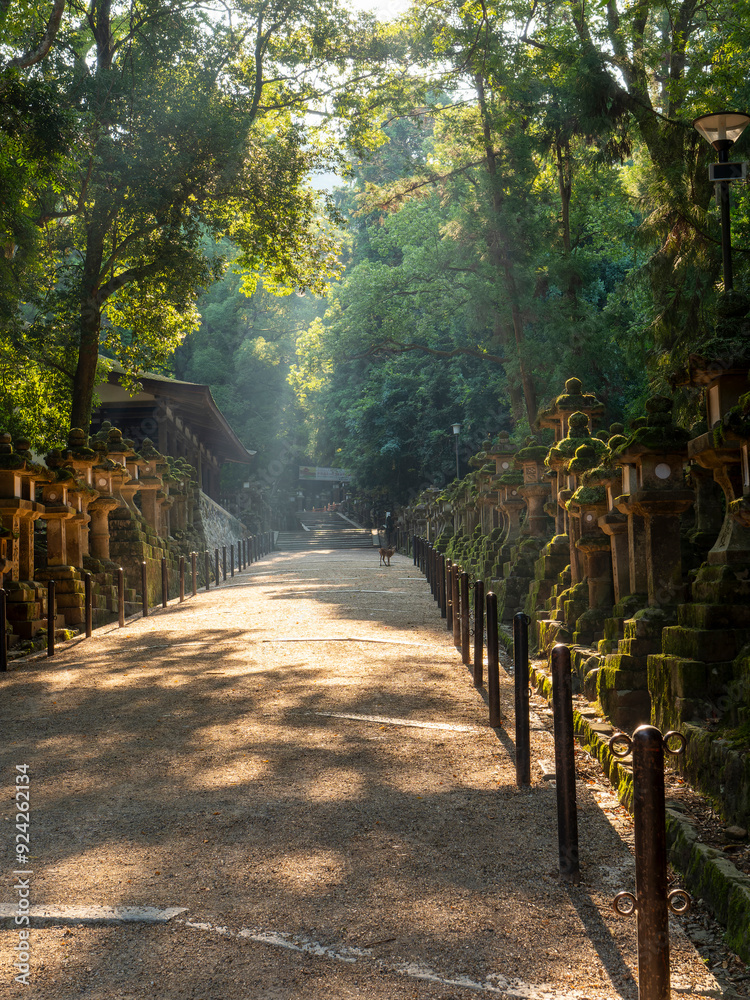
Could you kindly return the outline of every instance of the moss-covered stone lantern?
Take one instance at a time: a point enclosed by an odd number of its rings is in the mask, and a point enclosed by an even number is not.
[[[576,622],[575,642],[584,645],[593,645],[601,636],[604,622],[611,612],[613,597],[610,543],[608,536],[600,529],[599,520],[607,512],[607,501],[606,488],[602,481],[607,471],[598,467],[600,453],[591,443],[580,445],[567,470],[575,474],[580,483],[567,503],[572,522],[576,521],[576,547],[581,556],[583,576],[588,588],[588,609]]]
[[[596,464],[607,451],[607,445],[599,439],[591,437],[587,415],[581,411],[570,415],[568,422],[568,435],[551,447],[545,463],[556,473],[558,486],[557,499],[559,507],[565,512],[564,533],[568,535],[570,555],[571,583],[575,585],[581,582],[583,576],[579,551],[576,544],[580,535],[580,521],[568,518],[568,502],[577,488],[577,465],[571,468],[570,464],[580,446],[587,446],[591,448],[592,461]]]
[[[527,510],[525,532],[536,538],[542,539],[549,536],[553,523],[545,511],[545,505],[550,497],[551,487],[545,464],[548,447],[534,443],[529,443],[519,450],[514,457],[514,467],[523,474],[523,483],[518,491],[526,504]]]
[[[27,441],[17,441],[14,449],[10,433],[0,432],[0,524],[5,530],[6,568],[4,572],[14,582],[32,581],[34,577],[34,546],[33,541],[34,523],[44,512],[44,505],[35,501],[35,484],[45,477],[45,471],[32,461]]]
[[[687,455],[688,432],[674,425],[671,418],[672,400],[658,394],[646,401],[646,425],[638,427],[614,453],[613,458],[623,469],[623,493],[616,503],[619,510],[626,514],[634,513],[643,517],[645,530],[642,546],[636,535],[631,542],[631,576],[638,578],[637,567],[645,564],[648,606],[660,607],[678,604],[684,599],[680,536],[680,516],[694,501],[693,491],[686,487],[683,468]]]

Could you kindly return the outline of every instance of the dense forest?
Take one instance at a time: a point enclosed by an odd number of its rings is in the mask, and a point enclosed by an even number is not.
[[[531,432],[537,410],[574,374],[605,403],[610,421],[637,415],[649,390],[674,392],[682,420],[694,420],[696,402],[678,379],[689,353],[708,339],[727,291],[723,285],[719,213],[707,170],[717,154],[691,125],[702,113],[749,109],[750,10],[746,2],[487,1],[417,0],[399,17],[384,21],[333,0],[256,0],[238,5],[157,0],[0,3],[0,426],[28,437],[39,451],[55,443],[68,426],[87,428],[104,357],[119,360],[135,385],[140,372],[152,370],[207,384],[243,442],[258,452],[258,481],[291,485],[299,462],[349,468],[359,489],[399,499],[456,474],[451,424],[460,422],[462,455],[475,452],[487,431],[508,430],[520,441]],[[750,211],[747,187],[731,185],[735,301],[747,291]],[[731,155],[742,161],[749,138],[742,136]]]

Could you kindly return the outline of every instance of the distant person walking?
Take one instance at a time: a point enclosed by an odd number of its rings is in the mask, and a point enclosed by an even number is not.
[[[386,545],[390,546],[392,540],[393,522],[392,514],[389,510],[386,514],[385,523]]]

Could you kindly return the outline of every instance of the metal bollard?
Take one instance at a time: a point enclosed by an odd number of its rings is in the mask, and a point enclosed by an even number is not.
[[[553,711],[559,851],[559,870],[561,880],[578,884],[580,877],[575,774],[574,739],[570,650],[566,645],[557,644],[551,652],[551,666],[553,690]]]
[[[636,893],[620,892],[615,896],[613,907],[621,916],[636,912],[638,948],[639,1000],[669,1000],[671,995],[670,980],[668,910],[676,914],[686,913],[691,903],[689,895],[681,888],[668,893],[664,773],[664,751],[676,754],[684,751],[686,740],[680,732],[669,732],[663,736],[657,728],[642,724],[631,737],[619,732],[611,738],[609,744],[614,756],[624,757],[632,750],[633,760],[634,820],[636,875]],[[680,746],[675,750],[670,749],[668,741],[678,739]]]
[[[234,576],[234,545],[233,542],[230,546],[230,573],[232,579]]]
[[[222,546],[222,572],[223,570],[222,580],[226,582],[227,576],[227,553],[226,546]]]
[[[48,580],[47,595],[47,656],[50,657],[54,655],[55,651],[55,633],[56,611],[55,580]]]
[[[142,601],[142,615],[145,619],[149,614],[147,581],[147,563],[144,559],[141,564],[141,579]]]
[[[417,538],[416,534],[412,536],[412,547],[413,563],[416,567],[417,563]]]
[[[458,565],[454,564],[452,568],[452,575],[451,586],[453,605],[453,641],[456,648],[460,648],[460,641],[461,617],[463,610],[460,605],[460,587],[459,583],[460,579],[461,569]]]
[[[168,604],[168,568],[166,556],[162,556],[161,564],[162,586],[162,604],[163,608],[167,608]]]
[[[204,561],[205,583],[205,587],[206,591],[210,591],[210,556],[208,550],[204,550]]]
[[[489,717],[489,725],[493,728],[499,727],[501,723],[499,692],[499,659],[498,636],[497,597],[493,592],[488,592],[486,599],[487,639],[487,682]]]
[[[243,570],[247,567],[246,552],[246,540],[243,538],[241,541],[241,569]]]
[[[530,767],[529,674],[528,637],[529,617],[522,612],[518,612],[513,620],[515,705],[516,763],[516,783],[518,787],[531,785]]]
[[[119,627],[124,627],[125,621],[125,602],[124,571],[122,567],[119,566],[117,576],[118,602],[118,623]]]
[[[185,560],[184,555],[180,555],[179,564],[179,602],[182,603],[185,599]]]
[[[0,672],[7,672],[7,635],[6,631],[7,613],[6,591],[0,587]]]
[[[464,665],[470,665],[470,625],[469,602],[469,577],[468,572],[463,571],[460,577],[460,589],[461,619],[460,628],[462,661]]]
[[[445,586],[446,600],[446,627],[449,632],[452,632],[453,610],[452,581],[452,562],[448,557],[446,561]]]
[[[474,608],[475,624],[473,670],[473,680],[476,687],[481,687],[483,683],[484,624],[484,584],[482,580],[476,580],[474,586]]]
[[[191,554],[191,573],[192,595],[193,597],[197,596],[197,554],[194,550]]]
[[[217,547],[215,550],[215,586],[219,586],[220,577],[219,574],[219,550]]]
[[[90,572],[84,573],[84,595],[85,617],[85,631],[86,637],[92,637],[93,621],[92,581]]]

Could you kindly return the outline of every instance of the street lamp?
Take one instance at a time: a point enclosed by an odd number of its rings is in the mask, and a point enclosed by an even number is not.
[[[460,479],[459,466],[458,439],[461,425],[460,423],[453,423],[452,428],[455,442],[456,464],[456,479]]]
[[[746,174],[746,164],[730,164],[728,160],[728,152],[740,136],[750,120],[747,114],[735,112],[721,112],[701,116],[693,121],[693,126],[718,152],[719,166],[711,165],[709,173],[711,179],[718,184],[721,221],[723,269],[725,291],[731,291],[733,287],[733,280],[731,256],[731,239],[729,205],[729,180],[743,178]]]

